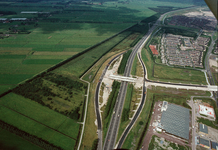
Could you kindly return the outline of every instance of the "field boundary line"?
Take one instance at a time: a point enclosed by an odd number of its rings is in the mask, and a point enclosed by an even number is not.
[[[36,120],[21,113],[11,108],[9,108],[9,107],[2,104],[0,104],[2,106],[8,109],[10,109],[10,110],[15,112],[25,117],[38,123],[54,131],[59,133],[72,139],[76,141],[76,139],[59,131],[58,130],[48,126],[49,125],[46,125]]]
[[[77,149],[78,150],[80,149],[81,144],[83,136],[85,124],[87,112],[88,103],[89,97],[89,93],[90,83],[89,82],[82,79],[83,75],[80,79],[82,81],[88,83],[88,88],[86,98],[86,102],[85,106],[86,104],[85,109],[84,120],[82,124],[83,125],[82,130],[82,134],[81,132],[79,143]]]

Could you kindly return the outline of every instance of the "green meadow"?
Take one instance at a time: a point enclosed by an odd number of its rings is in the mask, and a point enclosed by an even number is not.
[[[67,148],[72,147],[72,143],[76,144],[75,143],[75,142],[78,136],[80,125],[80,124],[69,118],[35,102],[13,93],[10,93],[3,97],[0,101],[1,120],[13,125],[22,130],[36,136],[46,140],[54,144],[55,145],[63,147],[65,149],[69,149]],[[52,135],[56,134],[58,136],[57,137]],[[67,145],[67,142],[71,142],[69,143]]]
[[[14,134],[13,134],[6,130],[2,129],[0,129],[0,147],[3,149],[13,149],[13,148],[17,150],[29,149],[34,150],[43,150],[43,149],[29,142]]]

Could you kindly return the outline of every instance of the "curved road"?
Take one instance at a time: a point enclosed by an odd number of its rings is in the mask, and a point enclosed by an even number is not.
[[[145,100],[146,93],[145,95],[146,89],[144,82],[145,83],[144,81],[143,83],[143,91],[142,100],[138,109],[131,121],[123,133],[118,143],[117,147],[118,149],[121,148],[121,147],[124,142],[124,141],[128,134],[130,130],[134,124],[138,117],[143,107]],[[146,70],[144,65],[142,61],[139,53],[138,52],[138,56],[143,67],[144,75],[146,72]],[[144,80],[145,82],[145,79]]]
[[[119,126],[120,118],[122,111],[126,93],[127,89],[128,82],[122,81],[119,93],[116,104],[114,110],[115,113],[113,115],[111,119],[110,124],[106,137],[103,149],[106,150],[110,150],[114,148],[115,143]],[[125,69],[124,76],[129,77],[130,75],[131,70],[134,58],[135,58],[137,51],[143,47],[145,43],[149,38],[156,27],[159,23],[160,21],[163,17],[163,14],[157,21],[155,24],[148,32],[134,47],[131,54],[130,55]],[[137,118],[140,112],[140,111],[134,116]],[[142,108],[142,106],[138,106],[141,108]],[[134,119],[133,123],[133,125],[135,121]],[[144,93],[143,96],[144,97],[145,97]],[[145,88],[144,90],[146,90]]]
[[[107,70],[110,64],[117,58],[123,54],[125,53],[122,53],[118,55],[111,60],[110,61],[105,68],[100,78],[96,88],[95,99],[95,109],[97,118],[98,132],[98,140],[99,138],[98,146],[98,150],[102,150],[102,127],[101,116],[99,108],[99,92],[102,81]]]

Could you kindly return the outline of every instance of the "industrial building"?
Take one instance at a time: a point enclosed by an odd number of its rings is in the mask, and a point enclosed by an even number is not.
[[[204,138],[199,138],[199,144],[203,147],[208,148],[206,149],[210,149],[210,144],[209,140],[203,139]]]
[[[161,118],[161,121],[162,131],[180,138],[187,140],[189,140],[189,130],[190,114],[189,109],[176,105],[167,103],[163,103],[161,110],[163,110]]]
[[[206,125],[202,124],[199,123],[199,134],[204,135],[208,135],[208,127]]]
[[[218,150],[218,143],[216,142],[211,141],[211,149],[214,150]]]

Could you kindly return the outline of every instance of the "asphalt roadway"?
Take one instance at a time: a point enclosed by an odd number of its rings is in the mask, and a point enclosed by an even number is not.
[[[114,112],[111,119],[109,127],[104,144],[103,149],[104,150],[109,150],[114,149],[115,144],[118,130],[123,106],[125,99],[128,83],[129,82],[122,81],[121,84],[118,96],[117,101],[115,105]],[[142,48],[161,21],[165,14],[163,15],[162,15],[150,29],[148,32],[134,47],[131,54],[130,55],[128,61],[126,65],[125,71],[123,76],[129,77],[130,75],[131,70],[133,62],[138,50]],[[139,106],[140,109],[138,109],[135,116],[133,117],[136,119],[132,119],[132,123],[127,133],[125,134],[124,132],[123,136],[127,136],[128,133],[132,126],[135,122],[139,114],[140,114],[143,104],[141,102],[142,106]],[[143,99],[142,101],[144,101],[145,97],[145,95],[143,94]],[[144,94],[145,93],[144,90],[146,90],[144,86],[143,91]],[[125,139],[124,137],[123,142]]]
[[[123,106],[125,99],[128,83],[129,82],[122,81],[121,84],[120,89],[117,100],[116,105],[115,103],[114,113],[112,116],[109,127],[104,144],[103,150],[110,150],[114,148],[116,140],[118,130],[120,121],[120,119],[122,112]],[[125,71],[123,76],[129,77],[130,75],[133,62],[138,50],[143,47],[145,43],[149,38],[153,31],[155,29],[157,24],[161,18],[157,21],[157,22],[149,31],[134,47],[131,54],[130,55],[128,61],[126,65]],[[140,105],[134,118],[133,120],[132,118],[132,123],[129,129],[131,129],[132,126],[135,122],[141,110],[143,105],[141,107]],[[145,97],[145,95],[144,94],[143,95],[143,101]],[[143,91],[143,94],[145,89],[146,90],[144,86]],[[129,133],[124,134],[125,136]],[[124,137],[123,141],[125,139]],[[129,130],[127,131],[129,132]]]
[[[96,88],[95,99],[95,109],[97,118],[98,132],[97,130],[98,134],[98,140],[99,138],[98,146],[98,150],[102,150],[102,127],[101,116],[99,108],[99,92],[102,81],[109,66],[114,60],[123,54],[124,53],[122,53],[118,55],[111,60],[110,61],[105,68],[100,78]]]

